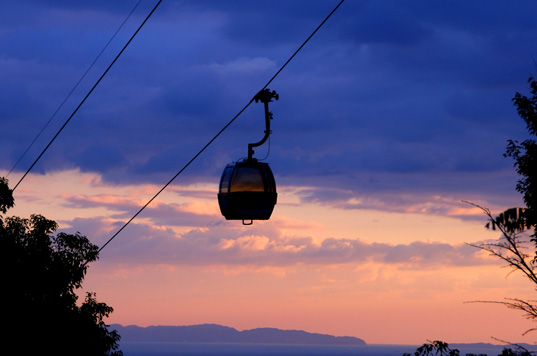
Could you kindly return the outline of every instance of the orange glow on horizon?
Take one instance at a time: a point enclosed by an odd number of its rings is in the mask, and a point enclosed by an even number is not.
[[[459,216],[476,215],[468,206],[454,207],[452,199],[434,198],[426,205],[446,203],[447,215],[423,214],[369,209],[347,209],[319,203],[300,203],[297,187],[281,187],[282,197],[270,221],[257,222],[250,227],[226,221],[219,215],[214,186],[174,186],[100,254],[100,260],[91,265],[83,289],[96,292],[99,300],[115,308],[107,323],[146,325],[181,325],[216,323],[243,330],[259,327],[271,327],[359,337],[370,343],[421,344],[429,339],[438,339],[450,342],[492,342],[491,336],[523,343],[529,339],[520,335],[532,326],[521,315],[500,305],[466,303],[473,300],[497,300],[506,297],[532,298],[534,290],[525,280],[515,274],[506,279],[506,270],[483,252],[466,250],[464,243],[494,238],[496,234],[484,229],[482,221],[460,220]],[[150,197],[152,192],[151,185],[107,185],[95,174],[66,171],[45,175],[30,175],[31,183],[15,193],[16,206],[8,215],[28,216],[36,211],[63,223],[61,228],[79,229],[82,222],[92,229],[91,240],[101,243],[127,219],[127,215]],[[419,253],[437,254],[433,260]],[[466,258],[473,258],[472,263],[462,265]]]

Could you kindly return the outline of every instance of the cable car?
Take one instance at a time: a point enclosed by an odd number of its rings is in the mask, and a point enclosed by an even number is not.
[[[253,159],[232,163],[227,165],[221,178],[218,199],[222,215],[228,220],[244,220],[242,222],[256,220],[269,220],[277,201],[277,197],[276,186],[273,174],[268,164]]]
[[[254,97],[255,101],[262,101],[265,106],[265,120],[266,126],[265,135],[262,140],[256,143],[248,144],[248,158],[241,161],[231,163],[226,166],[222,175],[219,186],[218,200],[220,209],[223,216],[228,220],[242,220],[244,225],[249,225],[253,223],[253,220],[267,220],[271,217],[274,207],[277,202],[277,194],[274,176],[268,164],[260,161],[253,157],[254,152],[253,148],[262,145],[268,138],[270,134],[270,122],[272,115],[268,109],[268,104],[274,98],[278,101],[278,94],[265,88]]]

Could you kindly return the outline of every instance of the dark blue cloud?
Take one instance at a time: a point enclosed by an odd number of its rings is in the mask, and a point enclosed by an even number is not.
[[[390,45],[407,47],[408,46],[415,46],[424,41],[432,35],[432,29],[428,26],[420,21],[419,14],[409,10],[403,5],[393,2],[384,2],[381,4],[377,4],[369,2],[353,2],[349,4],[344,4],[348,11],[343,11],[339,27],[343,38],[350,39],[358,45]]]
[[[103,171],[105,172],[112,169],[120,169],[129,164],[117,146],[106,146],[95,144],[88,146],[84,151],[72,158],[83,171]]]
[[[524,124],[517,117],[511,101],[516,91],[525,92],[526,78],[535,71],[536,25],[532,18],[536,5],[532,2],[453,2],[437,4],[421,1],[399,2],[346,2],[270,85],[281,97],[270,105],[274,115],[269,159],[280,182],[342,188],[361,194],[404,191],[477,192],[487,195],[513,188],[508,183],[513,163],[502,157],[507,139],[524,137]],[[38,172],[76,167],[97,172],[113,182],[161,182],[170,178],[247,104],[337,3],[301,1],[252,2],[248,1],[165,1],[34,169]],[[21,1],[10,3],[0,17],[0,104],[2,168],[9,170],[134,6],[135,2]],[[215,182],[226,163],[245,156],[247,144],[258,140],[264,134],[262,105],[254,102],[185,173],[184,182]],[[143,2],[18,168],[18,174],[25,170],[99,77],[154,3]],[[269,146],[258,148],[259,157],[266,156]]]

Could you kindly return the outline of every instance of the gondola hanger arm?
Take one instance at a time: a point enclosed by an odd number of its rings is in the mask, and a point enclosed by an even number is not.
[[[256,143],[252,143],[248,144],[248,160],[252,160],[254,151],[253,148],[261,145],[265,143],[271,133],[270,126],[270,121],[272,118],[272,114],[269,110],[268,102],[272,102],[272,99],[278,100],[279,96],[276,92],[271,90],[267,88],[260,91],[253,97],[256,102],[260,101],[264,103],[265,119],[266,128],[264,137],[260,141]]]

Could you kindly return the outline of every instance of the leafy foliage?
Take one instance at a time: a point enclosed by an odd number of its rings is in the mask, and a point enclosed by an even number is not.
[[[473,203],[468,203],[479,208],[486,214],[488,221],[485,227],[494,230],[501,231],[501,237],[496,241],[470,245],[485,251],[505,262],[513,270],[523,273],[531,282],[537,285],[537,142],[533,139],[529,139],[520,143],[515,140],[509,140],[504,156],[511,157],[515,160],[514,165],[520,177],[516,186],[517,191],[521,193],[526,207],[515,207],[507,209],[494,218],[489,210]],[[517,93],[513,99],[518,113],[524,120],[530,135],[537,136],[537,81],[530,77],[529,82],[531,90],[531,98]],[[414,356],[459,356],[460,352],[456,349],[451,349],[447,343],[440,341],[433,341],[421,346],[414,352]],[[527,319],[537,321],[537,307],[533,301],[528,301],[516,298],[505,298],[505,301],[476,301],[482,303],[497,303],[524,312]],[[515,344],[515,349],[505,347],[499,356],[531,356],[535,353]],[[532,240],[536,247],[531,256],[527,251],[527,244]],[[534,229],[529,241],[524,232]],[[531,328],[524,333],[537,330],[537,328]],[[468,354],[465,356],[488,356]],[[403,356],[413,356],[406,352]]]
[[[14,206],[14,200],[12,190],[9,189],[8,182],[4,177],[0,177],[0,210],[2,213],[6,213],[8,209]]]
[[[98,259],[98,249],[84,236],[79,233],[73,234],[59,233],[55,236],[50,235],[58,228],[57,223],[40,215],[33,215],[28,219],[17,217],[4,217],[0,215],[0,268],[3,291],[0,295],[0,304],[3,308],[4,324],[9,325],[2,333],[3,337],[22,354],[87,355],[123,355],[118,349],[119,336],[116,331],[109,331],[104,321],[114,309],[97,301],[95,293],[87,293],[84,302],[79,306],[76,290],[80,288],[87,271],[87,264]],[[13,205],[12,191],[7,187],[7,180],[0,178],[0,206],[4,212]]]
[[[426,343],[416,349],[413,356],[459,356],[460,352],[456,349],[450,349],[448,344],[442,341],[431,341],[433,342]],[[412,356],[410,353],[406,353],[402,356]]]
[[[504,228],[510,232],[522,232],[531,228],[532,228],[534,223],[532,223],[529,215],[531,210],[524,208],[518,207],[514,207],[506,210],[494,218],[491,217],[485,227],[490,228],[494,230],[497,228]]]
[[[521,272],[533,283],[537,285],[537,273],[535,261],[533,261],[530,254],[526,252],[528,250],[527,245],[528,241],[523,234],[525,224],[524,219],[519,216],[519,220],[514,222],[513,218],[514,214],[508,217],[510,211],[515,211],[522,208],[512,208],[501,214],[497,217],[493,217],[489,209],[470,203],[483,211],[488,218],[489,222],[487,223],[486,227],[499,230],[502,235],[497,241],[478,244],[468,244],[471,246],[481,249],[502,260],[515,271]]]
[[[504,156],[513,158],[515,168],[519,176],[516,188],[523,196],[525,208],[519,207],[509,208],[494,218],[489,210],[480,206],[469,203],[483,210],[489,219],[486,228],[501,231],[501,237],[496,241],[470,245],[488,252],[503,261],[512,268],[512,272],[521,272],[530,281],[537,286],[537,249],[535,249],[531,253],[527,245],[531,241],[537,246],[537,142],[533,139],[528,139],[520,143],[515,140],[509,140]],[[513,101],[521,118],[525,121],[527,129],[530,135],[537,136],[537,82],[530,76],[529,81],[531,96],[528,97],[516,92]],[[495,303],[502,304],[510,308],[522,311],[527,319],[537,321],[537,307],[530,301],[514,298],[505,298],[505,301],[477,301],[483,303]],[[529,238],[525,232],[533,229],[533,233]],[[524,334],[537,329],[537,328],[528,329]],[[510,356],[507,352],[504,356]]]
[[[531,356],[534,354],[533,353],[523,348],[519,347],[518,349],[514,350],[510,348],[504,348],[502,352],[499,356]]]
[[[517,183],[516,188],[522,195],[527,208],[525,212],[526,225],[534,227],[533,241],[537,244],[537,145],[535,139],[527,139],[520,143],[515,140],[509,140],[505,156],[511,157],[515,160],[514,165],[520,177]],[[537,82],[531,76],[528,81],[530,86],[530,97],[517,93],[513,99],[520,117],[524,119],[529,134],[533,136],[537,136]]]
[[[448,343],[441,341],[430,341],[417,348],[413,355],[408,353],[404,353],[403,356],[459,356],[461,352],[457,349],[453,349],[449,347]],[[523,347],[518,345],[514,345],[516,349],[510,348],[504,348],[502,352],[497,356],[533,356],[533,353],[529,351]],[[466,356],[487,356],[487,354],[466,354]]]
[[[521,272],[528,280],[537,286],[537,268],[535,259],[528,252],[529,239],[523,234],[525,230],[522,223],[513,222],[511,218],[506,217],[510,213],[506,213],[503,217],[493,217],[488,209],[472,204],[473,205],[483,210],[489,220],[487,227],[491,226],[501,232],[501,237],[496,241],[469,245],[483,250],[505,262],[507,266],[511,267],[513,272]],[[505,298],[505,301],[476,301],[480,303],[491,303],[502,304],[512,309],[522,311],[527,319],[537,321],[537,307],[532,303],[535,301],[527,301],[517,298]],[[525,334],[531,331],[537,330],[537,328],[532,328],[523,333]],[[520,208],[513,208],[508,210],[513,211]]]

